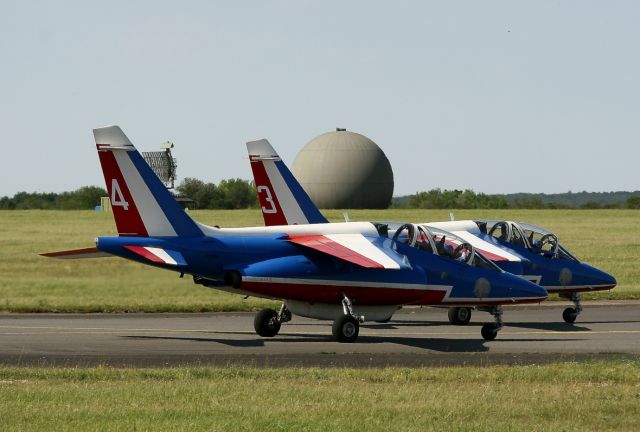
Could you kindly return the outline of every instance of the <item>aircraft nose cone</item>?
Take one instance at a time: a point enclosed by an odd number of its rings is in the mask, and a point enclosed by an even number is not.
[[[535,284],[519,277],[518,283],[513,285],[511,290],[514,303],[515,302],[537,302],[545,300],[548,296],[546,289],[540,285]]]
[[[601,278],[602,280],[602,284],[605,285],[610,285],[612,289],[613,288],[617,285],[617,281],[615,277],[605,272],[601,272],[602,274]]]
[[[614,276],[597,268],[585,265],[586,270],[585,279],[585,284],[590,286],[609,289],[613,288],[617,285],[617,281]]]

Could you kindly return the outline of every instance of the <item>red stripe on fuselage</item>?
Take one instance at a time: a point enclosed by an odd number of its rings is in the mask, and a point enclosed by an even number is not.
[[[322,235],[305,235],[293,236],[289,235],[288,240],[294,243],[314,249],[327,254],[367,268],[384,268],[383,265],[340,244]]]
[[[357,305],[391,305],[401,304],[434,305],[442,304],[442,300],[446,294],[446,290],[427,290],[400,288],[380,288],[363,286],[315,285],[290,283],[292,284],[251,281],[242,281],[242,289],[260,294],[264,296],[280,299],[296,300],[314,303],[321,303],[340,304],[343,293]]]
[[[249,160],[253,173],[263,216],[265,222],[265,226],[288,225],[285,215],[278,200],[277,196],[264,167],[264,162],[260,160]],[[274,212],[268,212],[274,210]]]
[[[148,251],[145,247],[137,246],[124,246],[124,248],[133,252],[153,262],[164,264],[165,264],[165,261],[159,257],[152,253]]]
[[[119,235],[147,237],[148,234],[123,175],[114,155],[113,151],[100,151],[100,144],[97,144],[99,158],[102,168],[109,197],[112,203],[112,210]],[[112,197],[114,197],[113,184],[115,178],[122,196],[121,198],[127,203],[126,210],[124,205],[114,204]],[[123,150],[113,150],[117,152]]]

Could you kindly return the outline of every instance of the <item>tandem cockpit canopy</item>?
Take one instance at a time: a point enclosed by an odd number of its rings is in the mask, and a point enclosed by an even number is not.
[[[522,247],[549,258],[555,258],[576,261],[580,261],[564,247],[559,242],[557,235],[541,227],[528,223],[508,221],[482,220],[476,222],[481,230],[491,236],[498,240]]]
[[[392,240],[396,242],[404,243],[411,247],[414,247],[428,253],[456,260],[472,266],[501,272],[502,270],[476,250],[473,245],[456,235],[440,229],[417,224],[406,223],[401,225],[399,224],[390,224],[388,232],[393,233]]]

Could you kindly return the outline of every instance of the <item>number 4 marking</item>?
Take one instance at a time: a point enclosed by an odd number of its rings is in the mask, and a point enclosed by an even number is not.
[[[263,205],[261,208],[264,214],[272,214],[277,213],[277,209],[270,190],[267,186],[262,185],[257,187],[257,191],[259,195],[263,190],[266,193],[265,200],[269,204],[270,208],[265,208]]]
[[[118,183],[117,179],[113,178],[111,186],[111,203],[112,207],[118,206],[123,207],[125,211],[128,210],[129,203],[126,201]]]

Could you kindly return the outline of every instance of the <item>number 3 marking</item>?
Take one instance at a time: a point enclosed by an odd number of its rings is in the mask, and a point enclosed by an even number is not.
[[[111,203],[112,207],[118,206],[123,207],[125,211],[128,210],[129,203],[125,200],[124,196],[116,179],[112,179],[111,198]]]
[[[269,204],[270,208],[265,208],[263,205],[261,208],[264,214],[272,214],[277,213],[277,209],[270,190],[267,186],[262,185],[257,187],[257,191],[259,195],[263,190],[266,193],[265,200]]]

